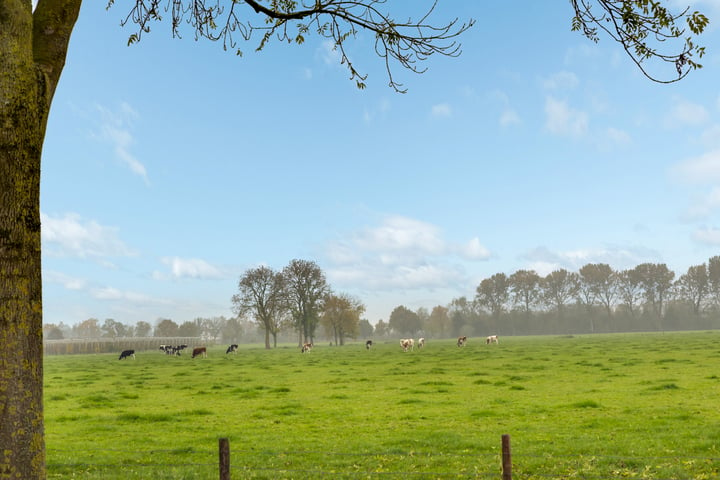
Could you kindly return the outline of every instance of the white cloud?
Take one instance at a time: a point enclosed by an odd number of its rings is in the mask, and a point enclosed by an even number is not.
[[[99,130],[96,135],[101,140],[110,144],[117,159],[134,173],[142,178],[147,185],[149,181],[146,168],[131,152],[131,148],[135,142],[133,132],[134,121],[139,117],[138,113],[128,104],[123,102],[118,111],[113,111],[103,106],[99,105],[96,107],[100,114],[101,120]]]
[[[544,276],[555,270],[563,268],[572,271],[577,271],[583,266],[590,263],[605,263],[616,269],[632,268],[641,263],[660,261],[660,255],[655,251],[644,247],[609,245],[601,248],[581,249],[562,251],[552,251],[545,247],[538,247],[524,254],[521,258],[527,261],[526,269],[533,269],[539,274]]]
[[[698,242],[704,244],[714,246],[720,246],[720,229],[709,227],[703,227],[696,230],[693,234],[693,239]]]
[[[124,300],[137,303],[146,303],[154,300],[150,296],[140,293],[120,290],[112,287],[105,287],[101,288],[94,288],[90,290],[90,294],[95,298],[101,300]]]
[[[85,280],[80,278],[72,277],[63,273],[54,271],[43,271],[43,281],[61,284],[65,289],[72,290],[83,290],[87,284]]]
[[[68,213],[63,216],[55,217],[41,213],[41,221],[42,225],[41,234],[43,245],[43,251],[48,254],[56,256],[67,256],[83,258],[94,258],[120,256],[131,256],[135,254],[118,238],[118,228],[103,226],[93,220],[87,220],[74,213]]]
[[[432,224],[401,216],[389,216],[379,225],[348,234],[340,240],[330,243],[327,247],[326,256],[331,264],[327,271],[332,283],[341,287],[351,286],[368,290],[409,289],[438,289],[461,284],[466,281],[466,274],[459,259],[470,260],[486,260],[491,254],[476,237],[465,244],[454,244],[445,240],[439,228]]]
[[[709,192],[702,196],[691,205],[682,216],[682,220],[691,222],[705,219],[720,208],[720,187],[714,187]]]
[[[508,108],[502,112],[499,120],[499,124],[503,127],[507,127],[515,125],[520,125],[521,121],[519,116],[515,110]]]
[[[484,260],[489,259],[491,255],[489,250],[484,246],[480,242],[479,238],[475,237],[466,244],[459,248],[459,252],[462,257],[471,260]]]
[[[676,102],[672,109],[665,118],[665,123],[667,127],[671,128],[683,126],[697,126],[705,124],[709,120],[709,115],[704,106],[682,100]]]
[[[626,132],[612,127],[608,127],[605,131],[605,137],[610,144],[617,145],[625,145],[631,143],[631,139],[630,135]]]
[[[547,78],[543,82],[543,88],[551,90],[568,90],[576,88],[579,83],[578,77],[573,72],[561,71]]]
[[[705,153],[697,157],[689,158],[677,164],[670,169],[670,173],[673,178],[679,178],[689,183],[702,184],[720,182],[720,149],[716,149]]]
[[[440,103],[442,104],[437,104],[432,106],[431,110],[432,116],[437,117],[450,117],[452,114],[452,110],[449,104],[445,103]]]
[[[161,259],[162,262],[170,267],[172,277],[177,278],[197,278],[201,279],[216,278],[221,278],[224,276],[221,270],[202,259],[173,257],[166,257]],[[161,278],[162,276],[156,273],[154,278]]]
[[[547,97],[545,106],[546,122],[545,127],[551,133],[558,135],[564,135],[578,137],[586,134],[588,129],[588,118],[586,113],[581,111],[570,108],[565,101],[559,100],[552,97]]]

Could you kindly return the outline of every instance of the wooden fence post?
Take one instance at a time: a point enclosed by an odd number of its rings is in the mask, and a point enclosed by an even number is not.
[[[510,445],[510,437],[508,434],[502,435],[502,480],[512,480],[512,465]]]
[[[229,442],[227,438],[219,438],[219,464],[220,480],[230,480],[230,459]]]

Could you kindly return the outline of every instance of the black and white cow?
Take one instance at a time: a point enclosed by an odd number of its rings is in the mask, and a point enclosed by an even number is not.
[[[125,358],[131,358],[135,359],[135,350],[133,349],[129,349],[121,352],[120,357],[119,355],[119,360],[121,360]]]
[[[233,353],[233,354],[237,354],[238,346],[237,344],[232,344],[227,348],[226,353],[226,354]]]
[[[373,343],[372,340],[367,340],[365,345],[368,350],[372,347]]]

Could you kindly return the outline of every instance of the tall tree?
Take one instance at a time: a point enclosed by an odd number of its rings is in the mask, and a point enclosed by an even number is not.
[[[449,335],[451,330],[451,326],[448,307],[438,305],[433,308],[428,319],[427,328],[430,333],[437,338],[447,338]]]
[[[154,335],[156,337],[175,337],[179,335],[179,325],[170,319],[159,319],[158,323],[155,328]]]
[[[148,322],[142,321],[138,321],[135,327],[135,335],[138,337],[146,337],[150,336],[150,332],[152,331],[152,326]]]
[[[264,332],[266,349],[270,349],[270,335],[273,339],[273,346],[277,348],[277,337],[284,319],[289,309],[285,288],[285,280],[282,274],[266,266],[261,266],[244,272],[238,283],[238,293],[232,296],[233,311],[240,317],[248,315],[252,317]]]
[[[477,304],[489,310],[497,323],[501,314],[505,309],[509,298],[510,284],[508,277],[503,273],[498,273],[489,278],[482,280],[476,289],[476,295],[475,300]]]
[[[674,273],[664,264],[643,263],[635,267],[641,285],[643,290],[643,296],[647,306],[648,304],[658,320],[658,328],[662,330],[662,320],[664,313],[664,305],[671,291],[673,284]]]
[[[636,317],[638,303],[642,297],[642,287],[640,273],[636,268],[621,271],[618,275],[618,294],[620,301],[622,301],[628,309],[632,317]]]
[[[318,323],[320,311],[322,307],[322,301],[329,288],[324,274],[318,265],[313,261],[294,259],[284,268],[282,273],[285,284],[285,289],[295,325],[299,336],[298,343],[300,347],[304,342],[313,341],[316,327]]]
[[[532,308],[540,298],[541,291],[539,287],[541,278],[534,270],[518,270],[509,277],[510,288],[513,304],[520,307],[529,318]]]
[[[401,335],[414,336],[422,328],[419,316],[417,314],[406,307],[401,305],[395,308],[390,315],[389,326],[395,334]]]
[[[689,267],[687,272],[679,277],[676,283],[676,288],[680,299],[690,304],[695,315],[700,316],[702,304],[708,293],[709,284],[707,266],[703,264]]]
[[[565,269],[560,269],[552,272],[542,279],[541,284],[542,294],[544,301],[558,312],[558,315],[562,315],[565,307],[569,301],[577,295],[579,284],[579,278],[578,274],[574,272],[570,272]]]
[[[720,256],[713,256],[708,261],[708,281],[709,295],[715,308],[720,308]]]
[[[579,277],[580,283],[578,292],[582,302],[589,307],[597,303],[603,306],[609,319],[612,315],[612,308],[616,292],[617,285],[615,271],[607,264],[599,264],[587,264],[580,268],[579,273]],[[590,329],[593,333],[595,329],[592,312],[589,312]]]

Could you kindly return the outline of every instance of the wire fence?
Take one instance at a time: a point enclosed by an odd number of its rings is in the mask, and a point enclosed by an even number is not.
[[[220,438],[218,450],[189,448],[140,450],[126,449],[67,450],[48,447],[48,478],[146,479],[196,479],[217,478],[221,480],[240,479],[308,479],[328,478],[349,479],[394,479],[405,478],[530,480],[535,479],[571,479],[596,480],[616,478],[637,478],[657,480],[685,480],[720,478],[720,457],[645,456],[601,455],[527,455],[511,453],[508,435],[503,435],[501,452],[488,453],[464,453],[383,451],[367,452],[333,452],[308,450],[286,451],[260,451],[252,449],[237,449],[230,452],[228,439]]]

